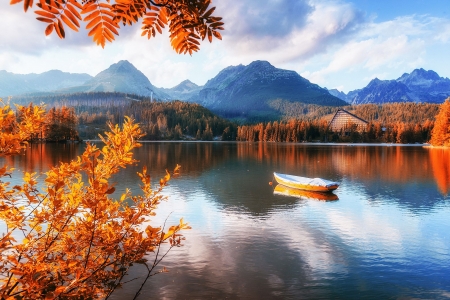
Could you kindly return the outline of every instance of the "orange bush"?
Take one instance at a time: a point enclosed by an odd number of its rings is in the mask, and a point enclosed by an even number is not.
[[[168,251],[173,247],[180,246],[182,238],[178,231],[190,228],[181,219],[179,223],[168,228],[145,226],[153,215],[158,204],[165,198],[160,193],[172,176],[169,172],[161,179],[157,188],[152,190],[150,178],[145,167],[138,175],[142,182],[142,196],[133,196],[128,189],[118,200],[111,197],[115,190],[114,184],[110,183],[111,176],[128,165],[135,163],[132,153],[133,149],[141,145],[136,141],[141,135],[140,127],[127,117],[122,129],[117,126],[109,125],[110,130],[102,139],[104,146],[100,149],[96,145],[88,144],[83,154],[70,162],[52,168],[46,173],[44,187],[40,192],[36,174],[25,173],[22,185],[11,186],[9,182],[0,181],[0,220],[6,224],[6,230],[0,237],[0,299],[7,299],[90,299],[105,298],[122,284],[122,280],[133,263],[141,263],[147,266],[148,274],[147,279],[156,272],[155,268],[164,256],[159,254],[161,244],[168,242]],[[5,166],[0,169],[0,178],[11,176],[12,170]],[[5,109],[1,121],[13,123],[11,114]],[[155,260],[147,264],[145,255],[155,251]],[[38,117],[43,116],[38,108],[33,116]],[[179,166],[171,174],[178,174]],[[86,177],[86,183],[81,179]]]

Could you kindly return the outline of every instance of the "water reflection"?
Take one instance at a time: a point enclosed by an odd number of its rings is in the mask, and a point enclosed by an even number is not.
[[[227,207],[232,206],[240,207],[257,215],[269,212],[274,206],[292,204],[289,199],[275,199],[272,193],[273,187],[269,186],[274,171],[307,177],[319,177],[351,185],[356,189],[361,188],[371,202],[393,201],[417,211],[432,208],[441,202],[450,189],[450,150],[418,147],[378,146],[320,145],[260,143],[199,143],[168,142],[164,143],[145,143],[135,151],[136,159],[140,161],[138,165],[129,167],[114,179],[118,182],[117,193],[124,191],[126,187],[138,188],[136,173],[143,165],[147,165],[156,183],[166,169],[173,169],[177,163],[182,166],[182,175],[197,179],[194,184],[213,194],[218,202]],[[33,144],[24,155],[1,157],[0,162],[21,170],[44,172],[51,166],[63,161],[67,161],[82,153],[84,144]]]
[[[118,190],[138,186],[136,172],[143,164],[148,165],[153,178],[160,178],[165,168],[172,169],[177,163],[182,165],[182,177],[171,182],[167,190],[170,200],[161,204],[154,222],[160,226],[170,214],[169,224],[183,217],[192,226],[192,230],[185,232],[187,238],[185,246],[170,253],[164,262],[170,273],[153,277],[145,287],[141,299],[201,299],[205,298],[256,299],[363,299],[414,298],[443,299],[450,294],[449,282],[450,244],[448,240],[450,204],[447,194],[449,187],[449,151],[440,149],[427,149],[420,147],[320,145],[259,143],[146,143],[135,152],[140,165],[129,168],[116,178]],[[269,185],[274,171],[309,177],[319,177],[340,182],[340,187],[333,193],[340,201],[318,201],[274,194],[274,187]],[[80,151],[79,146],[62,148],[58,145],[45,145],[45,150],[39,147],[23,156],[0,158],[0,162],[26,170],[43,170],[55,161],[67,159]],[[141,282],[136,279],[115,295],[113,299],[129,299]],[[132,270],[130,279],[146,272],[138,267]]]
[[[83,143],[41,143],[39,144],[31,144],[28,146],[26,151],[19,155],[15,155],[0,157],[0,164],[3,165],[13,166],[18,170],[42,173],[47,171],[51,166],[55,166],[61,162],[67,162],[79,155],[81,155],[85,146]]]
[[[338,196],[333,193],[315,192],[296,189],[290,188],[280,184],[276,185],[276,186],[274,190],[274,194],[277,195],[300,198],[301,199],[315,200],[330,201],[334,201],[339,199]]]
[[[432,166],[434,176],[438,186],[442,194],[447,195],[449,191],[450,187],[450,149],[440,148],[430,148],[428,149]]]

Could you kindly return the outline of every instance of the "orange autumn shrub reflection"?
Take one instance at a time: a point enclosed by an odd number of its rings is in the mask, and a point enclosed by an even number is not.
[[[115,190],[110,180],[112,175],[118,173],[120,169],[136,163],[131,152],[140,145],[136,140],[142,135],[139,126],[127,118],[122,127],[110,125],[110,131],[101,138],[104,144],[101,149],[94,145],[88,144],[83,154],[70,162],[51,168],[45,175],[45,187],[39,191],[36,173],[25,173],[22,185],[12,186],[3,179],[12,176],[12,170],[4,166],[0,170],[0,219],[6,226],[0,237],[0,299],[88,299],[107,298],[117,287],[121,286],[124,277],[133,263],[145,264],[148,272],[147,279],[156,272],[155,268],[164,256],[160,252],[162,243],[167,243],[166,251],[181,244],[180,230],[190,228],[181,219],[179,223],[168,228],[155,227],[149,226],[150,217],[154,215],[157,206],[165,197],[160,193],[172,176],[169,172],[161,179],[157,188],[152,190],[150,178],[145,167],[138,175],[142,182],[142,195],[133,196],[128,189],[118,200],[111,197]],[[146,255],[155,251],[155,259],[147,263]],[[178,164],[172,174],[179,174]]]
[[[447,195],[450,189],[450,149],[440,148],[430,148],[429,151],[433,172],[435,178],[439,189],[441,193]]]

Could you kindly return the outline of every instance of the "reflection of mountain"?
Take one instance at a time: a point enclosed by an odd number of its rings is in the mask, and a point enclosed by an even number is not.
[[[270,168],[257,162],[250,158],[245,160],[235,159],[229,160],[218,169],[213,169],[204,173],[200,179],[200,184],[211,193],[220,205],[225,206],[225,209],[246,211],[253,215],[261,216],[266,215],[278,207],[284,209],[292,207],[298,201],[296,198],[284,197],[278,197],[273,195],[273,186],[269,185],[272,173]]]

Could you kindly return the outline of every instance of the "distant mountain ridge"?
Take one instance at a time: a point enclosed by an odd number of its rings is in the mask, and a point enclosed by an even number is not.
[[[91,79],[86,82],[82,85],[64,89],[57,91],[63,93],[88,92],[118,92],[134,94],[142,96],[146,96],[161,99],[167,99],[170,97],[166,93],[152,85],[146,76],[133,65],[129,62],[125,60],[122,60],[117,63],[113,64],[108,68],[101,72]]]
[[[0,69],[0,97],[5,97],[22,94],[49,92],[70,87],[81,85],[92,78],[91,75],[83,73],[73,73],[63,72],[59,70],[52,70],[39,74],[32,73],[30,74],[14,74]]]
[[[433,70],[416,69],[393,80],[382,80],[375,78],[365,87],[345,94],[335,89],[328,90],[310,82],[294,71],[278,69],[266,61],[255,61],[246,66],[242,65],[226,67],[203,86],[199,86],[187,79],[172,88],[156,88],[142,72],[126,60],[121,60],[93,77],[87,74],[75,74],[54,70],[38,74],[16,74],[0,70],[0,98],[12,95],[21,95],[23,99],[31,99],[38,96],[40,100],[64,94],[99,92],[123,93],[163,100],[181,100],[200,104],[222,116],[257,120],[278,119],[295,106],[297,110],[300,104],[313,104],[321,106],[343,106],[349,104],[412,102],[442,103],[450,94],[450,79],[441,77]]]
[[[241,65],[235,66],[231,66],[224,69],[215,77],[209,80],[198,94],[189,99],[188,101],[198,103],[223,116],[236,116],[251,117],[266,115],[277,115],[277,112],[270,105],[270,101],[280,100],[310,104],[335,106],[346,105],[345,101],[333,96],[325,89],[313,84],[295,72],[276,68],[266,61],[255,61],[246,66]]]
[[[361,104],[374,103],[378,104],[398,102],[415,102],[442,103],[446,98],[450,96],[450,79],[441,77],[435,72],[431,70],[425,70],[421,68],[413,70],[411,73],[405,73],[400,77],[394,80],[381,80],[377,78],[371,80],[367,86],[359,90],[351,91],[347,94],[333,90],[329,92],[353,105]]]
[[[197,85],[189,80],[185,80],[173,88],[161,88],[162,91],[169,95],[170,98],[180,100],[187,100],[197,94],[203,87]]]
[[[332,95],[325,89],[313,84],[295,72],[276,68],[266,61],[255,61],[246,66],[231,66],[224,69],[216,76],[208,81],[203,87],[197,85],[188,80],[184,81],[172,88],[158,88],[152,85],[146,76],[128,61],[122,60],[93,77],[88,76],[83,84],[55,85],[56,89],[47,88],[39,93],[30,88],[21,90],[22,94],[32,92],[36,96],[43,97],[61,94],[100,92],[116,92],[125,93],[165,100],[183,100],[198,103],[224,116],[233,116],[250,117],[259,116],[263,118],[278,118],[280,113],[270,102],[275,101],[285,101],[291,103],[297,102],[309,104],[336,106],[345,105],[344,101]],[[59,78],[54,78],[55,84]]]

